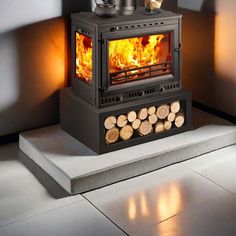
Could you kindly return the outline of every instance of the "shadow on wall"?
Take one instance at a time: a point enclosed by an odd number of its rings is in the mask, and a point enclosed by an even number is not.
[[[9,56],[5,58],[10,62],[3,62],[2,65],[8,66],[4,73],[5,79],[8,81],[6,87],[6,96],[2,95],[6,102],[0,101],[0,136],[49,125],[59,122],[59,90],[67,84],[68,74],[67,66],[68,60],[68,41],[69,33],[68,14],[82,10],[91,10],[91,3],[87,0],[82,1],[62,0],[62,12],[65,17],[52,18],[52,19],[25,26],[0,35],[0,48],[4,49],[8,43],[5,54]],[[14,99],[5,99],[10,92],[14,97]],[[4,69],[1,65],[0,60],[1,74]],[[9,54],[9,48],[13,52]]]
[[[63,16],[69,16],[70,14],[82,11],[91,11],[93,7],[94,4],[92,2],[96,0],[62,0],[62,12]]]
[[[65,74],[66,62],[65,57],[66,43],[66,38],[65,34],[66,26],[63,18],[56,18],[27,26],[14,30],[14,32],[7,32],[8,35],[14,36],[15,48],[15,63],[11,66],[16,66],[11,69],[15,71],[15,78],[19,81],[14,81],[16,85],[14,91],[17,95],[16,102],[0,111],[1,120],[4,126],[1,126],[1,133],[6,134],[12,131],[16,132],[46,125],[57,122],[59,113],[58,109],[59,103],[58,89],[62,88],[65,84]]]

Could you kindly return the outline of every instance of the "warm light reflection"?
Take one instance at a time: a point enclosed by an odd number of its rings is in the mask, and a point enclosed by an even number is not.
[[[146,196],[144,192],[141,192],[141,197],[140,195],[141,203],[141,212],[142,216],[146,217],[147,216],[149,215],[149,211],[148,207],[147,203],[148,205],[147,201]]]
[[[157,210],[158,218],[163,219],[165,219],[175,214],[181,210],[182,206],[181,195],[179,186],[176,184],[172,184],[165,189],[164,189],[160,192],[158,197],[157,198]]]
[[[129,197],[128,202],[128,216],[129,220],[141,222],[143,219],[151,218],[150,220],[156,223],[164,220],[178,213],[182,210],[183,204],[181,196],[181,186],[177,183],[172,183],[163,188],[156,191],[153,196],[149,199],[146,192],[140,192],[140,194]]]
[[[76,77],[86,82],[91,84],[92,80],[92,39],[89,37],[82,34],[76,32]]]
[[[137,210],[136,205],[135,199],[131,197],[130,199],[129,197],[128,204],[128,215],[130,220],[134,220],[136,217]]]

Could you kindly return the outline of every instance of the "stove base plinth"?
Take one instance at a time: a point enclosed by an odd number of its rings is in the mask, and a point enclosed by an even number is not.
[[[193,114],[193,123],[203,126],[201,127],[191,131],[169,137],[113,152],[101,155],[100,156],[65,132],[58,126],[54,126],[22,133],[20,136],[20,149],[26,154],[28,158],[39,166],[70,194],[76,194],[81,193],[95,189],[153,171],[163,167],[183,161],[236,143],[236,127],[221,120],[218,123],[218,118],[207,114],[197,110]],[[208,125],[203,125],[204,120]],[[212,123],[221,125],[209,125]]]
[[[191,129],[191,97],[190,93],[183,90],[177,90],[177,91],[157,96],[153,96],[137,101],[127,102],[117,105],[110,106],[105,108],[97,108],[91,105],[74,94],[70,88],[66,88],[61,91],[61,98],[60,102],[61,106],[60,112],[60,124],[62,129],[98,154],[102,154],[118,150],[139,144],[159,139],[184,132]],[[173,113],[174,119],[169,121],[167,117],[168,113],[172,113],[170,106],[178,101],[180,107],[173,105],[173,109],[176,114]],[[140,123],[138,128],[133,122],[133,117],[139,120]],[[111,117],[114,118],[114,125],[109,121],[106,125],[106,120]],[[146,112],[150,109],[154,108],[155,112]],[[131,112],[135,114],[129,119],[128,117]]]

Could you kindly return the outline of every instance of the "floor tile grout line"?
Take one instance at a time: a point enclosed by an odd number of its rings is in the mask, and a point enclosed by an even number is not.
[[[124,235],[131,236],[125,231],[123,230],[125,229],[123,229],[111,219],[106,215],[104,214],[106,213],[104,213],[94,204],[86,197],[82,194],[82,197],[87,201],[96,209],[107,219],[114,225],[118,228],[124,233],[126,234]]]
[[[204,178],[217,186],[221,188],[227,192],[235,196],[236,194],[223,186],[217,183],[208,177],[204,175],[199,172],[192,169],[193,168],[188,167],[182,163],[180,163],[182,166],[196,174]]]
[[[4,223],[1,226],[1,222],[0,225],[0,230],[5,227],[18,223],[25,221],[38,216],[41,216],[48,213],[64,208],[72,205],[77,203],[81,201],[83,201],[83,199],[79,199],[81,200],[77,200],[73,202],[60,206],[50,209],[40,212],[37,213],[37,212],[30,214],[29,212],[29,215],[24,215],[26,216],[20,217],[20,216],[15,218],[15,221],[14,218],[12,222]]]

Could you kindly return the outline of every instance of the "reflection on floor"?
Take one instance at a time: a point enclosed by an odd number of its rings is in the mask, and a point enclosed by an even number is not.
[[[43,182],[38,181],[25,166],[23,154],[18,151],[18,143],[0,146],[0,236],[32,236],[37,235],[58,236],[73,235],[85,236],[89,235],[94,236],[132,235],[149,236],[155,235],[166,236],[209,236],[213,235],[228,236],[236,236],[236,170],[236,145],[219,150],[182,163],[170,166],[157,171],[80,195],[70,197],[61,191],[64,191],[46,175]],[[45,185],[47,181],[47,188],[52,187],[50,191],[46,190]],[[52,195],[52,190],[58,193]]]

